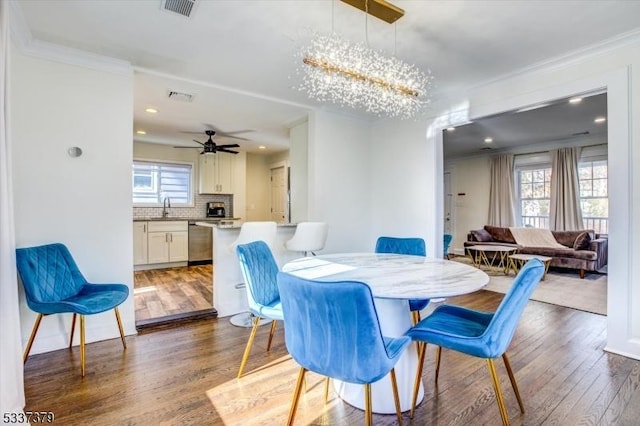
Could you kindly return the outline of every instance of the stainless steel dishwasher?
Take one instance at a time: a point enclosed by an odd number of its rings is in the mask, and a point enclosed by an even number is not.
[[[212,263],[212,229],[213,228],[195,225],[196,221],[189,221],[188,232],[188,265],[207,264]]]

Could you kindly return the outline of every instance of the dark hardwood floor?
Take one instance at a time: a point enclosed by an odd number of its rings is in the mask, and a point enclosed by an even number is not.
[[[137,324],[163,323],[166,318],[182,319],[192,313],[207,311],[213,309],[212,265],[203,265],[138,271],[134,271],[134,286],[135,314]]]
[[[244,378],[236,379],[237,370],[250,330],[232,326],[226,318],[202,320],[181,327],[150,332],[127,338],[128,347],[124,352],[119,339],[92,343],[86,347],[86,378],[80,376],[78,347],[32,356],[25,365],[26,410],[53,411],[59,425],[285,425],[298,368],[285,350],[282,325],[278,327],[270,354],[265,351],[269,327],[260,327]],[[501,360],[496,363],[512,425],[638,425],[640,417],[640,361],[605,352],[606,317],[530,300],[509,349],[511,363],[523,398],[526,412],[521,415]],[[499,425],[500,419],[485,361],[444,350],[439,386],[434,385],[434,348],[430,346],[424,372],[425,397],[412,422],[404,412],[404,424],[427,425]],[[301,398],[295,424],[332,425],[363,424],[363,412],[348,405],[331,394],[328,405],[324,405],[322,378],[309,373],[305,395]],[[482,291],[448,301],[485,310],[494,310],[504,295],[487,291]],[[398,424],[394,415],[373,415],[376,425]]]

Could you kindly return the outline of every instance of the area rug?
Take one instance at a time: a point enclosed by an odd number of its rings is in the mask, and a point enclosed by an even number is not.
[[[547,274],[545,280],[542,280],[530,298],[534,300],[602,315],[607,315],[607,275],[596,273],[588,273],[584,279],[580,279],[577,271],[568,271],[556,270],[552,268]],[[494,269],[486,271],[490,277],[490,281],[485,290],[506,294],[514,279],[514,274],[504,275],[500,270]],[[451,259],[470,264],[470,258],[456,257]]]

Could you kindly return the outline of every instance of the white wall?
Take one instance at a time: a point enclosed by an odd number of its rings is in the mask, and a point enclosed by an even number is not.
[[[329,253],[355,251],[371,251],[374,245],[370,235],[371,221],[371,161],[370,157],[371,131],[369,123],[324,111],[315,111],[310,114],[309,123],[309,165],[308,187],[309,191],[309,220],[327,222],[329,227],[327,241],[323,253]]]
[[[13,49],[10,71],[11,98],[10,105],[13,148],[13,172],[16,243],[18,248],[60,241],[68,246],[85,277],[92,282],[121,282],[132,288],[131,171],[132,151],[132,70],[120,74],[97,71],[22,55]],[[35,353],[67,347],[71,315],[54,315],[43,320],[32,350]],[[119,336],[113,311],[88,317],[86,333],[88,342]],[[133,295],[120,308],[126,334],[135,334]],[[21,293],[20,307],[23,342],[27,340],[36,315],[28,309]],[[78,159],[67,156],[67,148],[78,145],[84,152]]]
[[[609,282],[616,284],[609,287],[608,304],[608,335],[607,350],[640,359],[640,261],[640,248],[636,243],[640,238],[640,168],[631,166],[640,163],[640,121],[636,118],[640,107],[640,40],[637,35],[618,42],[616,46],[603,44],[587,56],[565,57],[487,85],[440,102],[431,106],[430,116],[422,121],[427,133],[427,157],[421,167],[413,167],[408,173],[422,176],[424,169],[442,171],[442,128],[448,125],[462,124],[467,118],[472,119],[515,109],[549,100],[562,98],[600,88],[606,88],[608,93],[609,175],[610,195]],[[438,236],[442,230],[443,201],[441,183],[434,179],[431,185],[418,192],[410,186],[373,187],[379,193],[373,206],[373,222],[378,224],[391,217],[385,210],[385,197],[396,197],[397,192],[406,199],[405,208],[421,211],[425,204],[429,206],[424,218]],[[410,141],[399,139],[397,148],[408,150],[406,157],[423,155],[424,151],[419,149]],[[378,149],[383,141],[376,138],[376,147],[373,151],[373,164],[384,164],[389,153]],[[407,174],[407,165],[400,162],[388,162],[386,174]],[[389,134],[398,127],[398,123],[387,123],[376,128],[379,132]],[[405,127],[412,129],[416,124],[408,123]]]
[[[306,221],[308,217],[308,123],[305,119],[305,121],[290,128],[290,193],[291,217],[290,222],[295,223]]]
[[[270,163],[268,156],[247,153],[247,174],[246,183],[247,187],[246,192],[247,200],[246,221],[266,221],[270,220],[270,171],[269,167]]]

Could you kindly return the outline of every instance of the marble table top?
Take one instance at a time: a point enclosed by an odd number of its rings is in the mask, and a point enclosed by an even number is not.
[[[425,299],[456,296],[473,292],[479,290],[489,282],[489,276],[484,272],[472,266],[453,261],[418,256],[391,254],[359,253],[345,253],[302,258],[286,263],[281,271],[303,278],[329,282],[349,280],[364,282],[370,286],[374,297],[396,299]]]

